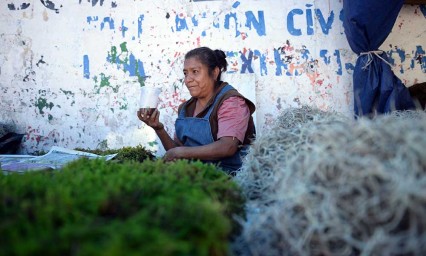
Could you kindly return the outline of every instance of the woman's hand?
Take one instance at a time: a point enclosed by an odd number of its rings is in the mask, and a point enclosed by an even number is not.
[[[160,113],[157,108],[153,111],[147,108],[142,108],[137,111],[137,115],[139,119],[140,120],[157,131],[162,129],[165,127],[164,126],[159,120]]]
[[[183,158],[184,147],[176,147],[168,150],[165,154],[163,158],[166,161],[174,161]]]
[[[166,161],[174,161],[178,159],[188,159],[211,160],[219,160],[233,155],[238,151],[239,140],[229,136],[225,136],[214,142],[206,145],[190,147],[186,146],[180,146],[171,148],[167,150],[163,158]]]

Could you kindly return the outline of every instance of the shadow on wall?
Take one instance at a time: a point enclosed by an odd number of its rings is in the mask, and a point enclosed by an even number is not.
[[[14,132],[11,132],[7,126],[3,124],[0,124],[0,154],[16,154],[20,146],[24,134],[18,134]]]
[[[426,82],[422,82],[424,83],[419,83],[412,86],[408,88],[411,96],[414,100],[416,102],[420,105],[423,110],[425,110],[426,102]]]

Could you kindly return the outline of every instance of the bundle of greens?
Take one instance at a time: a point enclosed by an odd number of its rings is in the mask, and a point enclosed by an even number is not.
[[[396,112],[371,119],[352,120],[335,113],[327,113],[311,108],[305,107],[301,109],[287,109],[279,118],[271,130],[256,139],[240,172],[234,180],[241,185],[248,200],[247,221],[243,222],[243,234],[238,241],[248,248],[249,255],[421,255],[426,254],[426,112],[419,111]]]
[[[61,170],[32,172],[18,174],[0,175],[0,231],[1,235],[0,244],[1,251],[6,255],[225,255],[229,253],[228,247],[229,241],[238,224],[232,220],[234,216],[243,217],[243,197],[237,185],[225,174],[212,165],[208,165],[197,162],[178,161],[173,163],[145,160],[142,164],[131,160],[120,163],[110,161],[81,159],[69,164]]]

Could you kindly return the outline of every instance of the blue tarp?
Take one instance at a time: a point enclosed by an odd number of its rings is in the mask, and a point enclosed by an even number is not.
[[[389,63],[386,52],[380,51],[379,48],[385,40],[391,31],[404,2],[404,0],[344,0],[343,5],[343,23],[347,39],[352,50],[359,55],[355,67],[353,78],[354,104],[355,117],[366,115],[386,113],[396,110],[402,110],[413,109],[415,105],[408,90],[399,78],[395,76]]]

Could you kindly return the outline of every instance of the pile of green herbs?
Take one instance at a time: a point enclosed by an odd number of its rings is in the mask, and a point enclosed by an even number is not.
[[[214,166],[196,162],[180,161],[169,163],[147,160],[141,163],[133,161],[125,161],[121,163],[111,161],[80,159],[65,166],[62,170],[31,172],[20,174],[0,175],[0,248],[5,255],[227,255],[229,251],[228,245],[232,236],[238,229],[238,224],[233,219],[244,216],[244,200],[239,188],[233,180]]]

